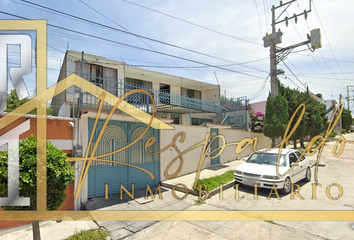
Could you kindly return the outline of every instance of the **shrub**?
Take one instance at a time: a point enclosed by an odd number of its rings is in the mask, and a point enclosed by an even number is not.
[[[329,137],[335,137],[339,134],[337,132],[333,132],[329,134]]]
[[[70,163],[65,161],[67,157],[65,153],[58,149],[49,142],[47,144],[47,210],[57,210],[61,207],[67,195],[64,193],[66,186],[72,182],[74,178],[74,168],[70,166]],[[36,194],[37,182],[37,139],[32,136],[20,142],[19,147],[20,162],[19,165],[19,179],[20,197],[30,197],[30,206],[25,207],[17,206],[7,206],[3,208],[6,210],[36,210],[37,206],[37,198]],[[8,189],[7,184],[8,173],[7,164],[8,151],[0,152],[0,197],[6,197]]]

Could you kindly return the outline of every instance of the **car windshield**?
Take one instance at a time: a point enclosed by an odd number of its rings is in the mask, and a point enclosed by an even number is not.
[[[263,164],[268,165],[276,165],[278,156],[278,154],[260,153],[254,153],[248,158],[246,162],[251,163]],[[280,157],[279,166],[286,166],[285,158],[284,155],[281,155]]]

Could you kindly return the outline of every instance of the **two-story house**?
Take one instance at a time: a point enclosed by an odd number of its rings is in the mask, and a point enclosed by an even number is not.
[[[91,87],[100,87],[115,96],[119,97],[133,89],[143,89],[151,94],[153,101],[145,93],[138,92],[128,96],[125,101],[140,110],[150,114],[153,110],[153,102],[155,106],[155,117],[166,123],[173,124],[176,129],[188,129],[188,141],[195,142],[204,137],[206,133],[210,132],[212,136],[218,133],[218,127],[232,128],[221,124],[231,123],[229,110],[220,104],[220,86],[208,83],[148,70],[130,66],[123,62],[80,52],[67,50],[58,79],[58,83],[74,73],[92,83]],[[100,158],[103,161],[92,161],[80,195],[80,202],[85,202],[88,198],[103,196],[108,185],[110,194],[120,193],[122,184],[128,191],[146,188],[147,184],[151,187],[159,184],[164,175],[164,169],[172,159],[172,149],[162,154],[150,155],[145,153],[145,144],[150,137],[155,137],[155,143],[149,147],[149,152],[157,152],[168,144],[173,139],[168,139],[172,132],[162,133],[158,130],[150,127],[144,135],[146,125],[121,110],[116,110],[104,131],[95,153],[95,157],[110,154]],[[87,151],[90,156],[106,118],[113,107],[105,102],[94,133],[93,131],[99,104],[96,97],[77,87],[71,87],[53,98],[52,106],[56,112],[67,117],[73,117],[75,124],[73,136],[73,156],[85,156]],[[76,163],[76,188],[78,185],[78,179],[83,165],[82,161]],[[219,158],[206,160],[204,167],[220,163]],[[184,174],[195,171],[195,163],[191,168],[186,167],[178,174]],[[129,148],[119,151],[134,141],[138,141]],[[219,145],[217,141],[212,144],[212,149],[216,149]],[[141,169],[147,170],[154,175],[154,179]],[[88,144],[92,134],[92,145]],[[189,157],[194,160],[198,158],[191,155]],[[247,109],[244,103],[241,109]]]

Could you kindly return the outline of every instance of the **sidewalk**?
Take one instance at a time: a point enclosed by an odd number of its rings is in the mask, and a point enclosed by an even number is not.
[[[187,200],[186,205],[177,207],[174,204],[174,199],[170,197],[163,200],[169,202],[169,204],[163,204],[162,209],[158,200],[144,200],[145,189],[135,191],[136,198],[133,200],[138,205],[134,208],[131,202],[131,199],[126,199],[120,200],[118,196],[110,195],[109,200],[106,200],[102,197],[92,199],[85,204],[87,210],[122,210],[126,208],[125,205],[130,203],[129,207],[135,210],[153,210],[157,208],[159,209],[168,210],[173,206],[174,208],[182,210],[192,205],[195,197],[190,196],[191,200]],[[52,221],[45,221],[40,224],[41,238],[55,240],[65,239],[82,230],[96,229],[99,226],[93,221],[64,221],[60,222]],[[243,160],[234,160],[232,161],[218,165],[214,165],[206,169],[201,170],[199,179],[207,178],[223,174],[228,171],[234,171],[236,167],[243,163]],[[32,240],[32,225],[26,225],[20,227],[3,230],[0,230],[0,239],[3,240],[21,239]],[[178,184],[185,184],[190,194],[195,195],[193,188],[196,176],[196,172],[195,172],[161,182],[161,186],[166,188],[171,189]],[[313,156],[308,156],[311,166],[315,163],[317,157]],[[175,189],[184,191],[183,186]],[[116,224],[123,224],[122,221]],[[166,194],[166,189],[164,194]]]
[[[93,229],[98,228],[97,224],[92,221],[64,221],[60,222],[52,221],[45,221],[40,224],[41,239],[47,239],[56,240],[65,239],[71,236],[77,231]],[[3,230],[0,231],[0,239],[3,240],[23,239],[28,240],[32,240],[32,225],[26,225],[20,227]],[[200,179],[206,178],[222,174],[230,170],[234,170],[237,166],[243,162],[242,160],[237,160],[223,164],[212,166],[210,168],[201,170]],[[121,208],[126,202],[126,200],[120,201],[118,197],[112,196],[108,202],[97,198],[87,203],[88,210],[99,209],[101,210],[105,208],[111,210],[118,210],[115,208]],[[195,181],[196,173],[192,173],[161,182],[161,186],[168,186],[168,188],[172,188],[176,184],[184,184],[192,191],[192,187]],[[189,203],[184,206],[180,206],[181,210],[190,206],[194,201],[186,201]],[[156,207],[154,203],[150,203],[151,210]],[[172,198],[171,200],[164,198],[165,201],[172,203]],[[137,190],[135,195],[139,195]],[[145,190],[141,192],[145,193]]]
[[[213,165],[206,169],[201,170],[200,174],[199,179],[209,178],[211,177],[220,175],[228,171],[234,171],[237,166],[238,166],[245,161],[242,160],[234,160],[223,164],[215,165]],[[197,173],[195,172],[189,174],[171,179],[166,180],[161,183],[161,186],[172,189],[175,185],[179,184],[183,184],[187,186],[188,190],[189,193],[194,195],[198,194],[193,190],[193,187]],[[184,192],[184,188],[180,185],[175,189],[180,191]]]
[[[55,240],[60,240],[65,239],[82,230],[86,230],[95,229],[99,227],[92,221],[64,221],[60,222],[52,221],[44,221],[40,223],[40,227],[41,239],[46,240],[46,239]],[[0,239],[3,240],[32,240],[33,238],[32,229],[32,225],[30,224],[14,228],[2,230],[0,232]]]

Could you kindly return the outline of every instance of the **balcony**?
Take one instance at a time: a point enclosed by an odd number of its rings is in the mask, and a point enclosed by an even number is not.
[[[202,123],[208,122],[221,123],[228,110],[224,108],[217,103],[203,100],[185,97],[178,94],[158,89],[146,88],[140,85],[127,82],[120,80],[111,79],[99,76],[93,76],[85,73],[82,77],[116,96],[120,97],[131,90],[136,89],[143,89],[149,92],[153,96],[153,100],[155,104],[155,117],[173,119],[175,123],[179,123],[183,122],[179,120],[182,115],[183,119],[189,119],[188,121],[184,120],[184,125],[185,124],[190,124],[199,125]],[[86,92],[82,92],[78,87],[67,89],[66,96],[66,102],[75,102],[77,109],[78,99],[80,97],[79,106],[80,111],[86,111],[90,110],[97,111],[99,106],[97,102],[97,98]],[[140,92],[129,95],[125,100],[125,101],[138,108],[150,114],[153,112],[153,103],[147,94]],[[110,112],[113,107],[105,102],[102,111],[105,112]],[[126,114],[117,108],[116,113],[121,114]],[[197,121],[194,119],[202,119],[204,120]]]

